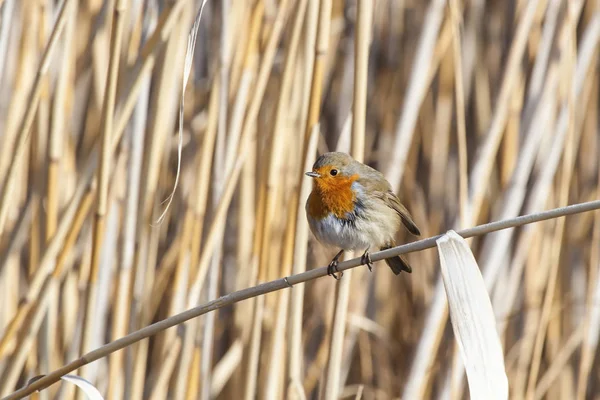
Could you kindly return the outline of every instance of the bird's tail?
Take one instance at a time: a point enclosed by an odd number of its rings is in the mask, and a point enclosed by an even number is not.
[[[404,271],[408,273],[412,273],[412,269],[406,260],[402,255],[401,255],[385,259],[386,262],[396,276],[401,273],[400,272]],[[394,246],[391,244],[383,247],[379,250],[385,250]]]

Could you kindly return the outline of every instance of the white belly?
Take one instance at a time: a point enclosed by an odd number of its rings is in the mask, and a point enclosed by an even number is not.
[[[363,251],[370,247],[371,242],[369,237],[359,230],[349,225],[343,223],[336,217],[331,214],[323,219],[317,220],[309,216],[308,220],[311,230],[315,236],[320,242],[346,250],[359,250]]]
[[[355,220],[354,226],[343,223],[337,218],[331,214],[323,219],[317,220],[309,216],[308,220],[311,230],[315,236],[320,242],[346,250],[355,250],[364,251],[372,247],[380,247],[385,245],[394,239],[397,222],[386,219],[372,220],[368,223],[362,219]]]

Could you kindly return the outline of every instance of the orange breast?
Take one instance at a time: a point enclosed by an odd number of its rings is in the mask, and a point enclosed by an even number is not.
[[[358,174],[348,177],[343,177],[329,178],[327,177],[315,179],[313,190],[308,200],[308,211],[311,216],[318,219],[325,218],[328,214],[332,213],[339,218],[345,218],[346,213],[354,211],[354,203],[356,199],[356,195],[351,188],[352,183],[358,178]]]

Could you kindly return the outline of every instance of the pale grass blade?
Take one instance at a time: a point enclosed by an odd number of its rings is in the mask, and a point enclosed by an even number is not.
[[[441,265],[442,276],[448,302],[452,326],[466,370],[471,399],[508,399],[508,382],[505,370],[502,348],[496,328],[495,318],[490,299],[477,263],[466,241],[454,231],[450,230],[436,241]]]
[[[61,377],[61,379],[74,384],[84,391],[88,399],[93,400],[104,400],[104,399],[96,387],[89,382],[85,379],[76,375],[66,375]]]

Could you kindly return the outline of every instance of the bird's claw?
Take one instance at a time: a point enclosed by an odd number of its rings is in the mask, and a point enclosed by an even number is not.
[[[371,271],[372,273],[372,269],[373,263],[369,254],[368,251],[365,251],[361,258],[361,262],[362,264],[366,264],[370,272]]]
[[[343,272],[339,271],[337,267],[338,265],[338,261],[341,255],[343,254],[344,250],[342,249],[337,253],[328,266],[327,271],[327,272],[329,276],[333,276],[335,280],[339,280],[343,275]],[[338,272],[339,276],[335,274]]]
[[[338,261],[339,260],[333,259],[328,266],[327,270],[327,274],[332,277],[336,280],[338,280],[343,276],[343,272],[342,272],[337,269]]]

